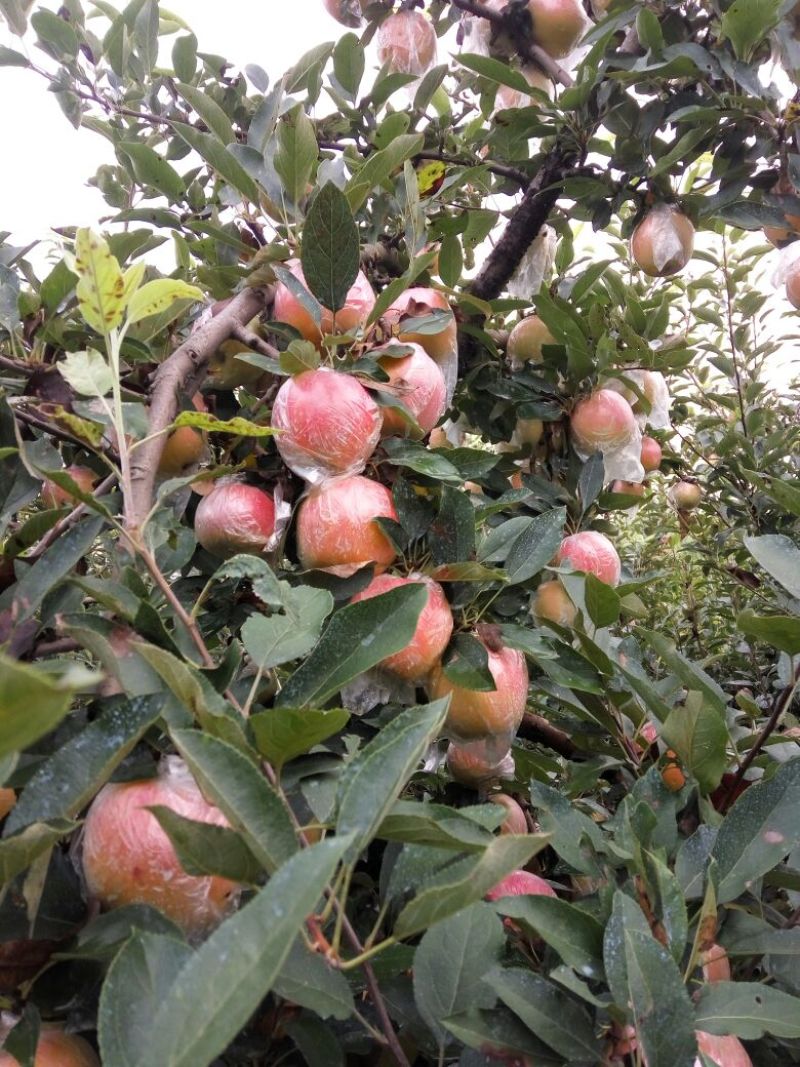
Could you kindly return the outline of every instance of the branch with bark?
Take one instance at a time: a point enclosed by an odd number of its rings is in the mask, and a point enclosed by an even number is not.
[[[554,726],[544,717],[534,713],[526,712],[518,731],[519,736],[527,740],[542,744],[568,759],[574,757],[577,751],[576,747],[568,735]]]
[[[521,262],[526,252],[547,220],[562,190],[564,179],[573,162],[572,154],[557,144],[552,151],[547,155],[482,268],[469,286],[469,292],[474,296],[487,301],[498,297]]]
[[[137,535],[149,513],[152,503],[158,465],[166,440],[165,432],[178,413],[181,396],[194,393],[205,376],[210,358],[223,342],[229,339],[237,326],[243,326],[265,308],[270,294],[268,288],[245,288],[224,308],[195,332],[160,365],[154,377],[151,392],[148,439],[131,452],[130,491],[125,500],[125,525],[130,534]]]

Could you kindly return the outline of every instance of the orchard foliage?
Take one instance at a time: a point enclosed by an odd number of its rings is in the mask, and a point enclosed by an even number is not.
[[[800,160],[794,82],[800,67],[795,0],[508,0],[319,0],[343,28],[284,72],[234,68],[156,0],[66,2],[57,12],[7,0],[0,7],[10,30],[0,65],[27,68],[72,122],[106,138],[109,160],[92,179],[108,208],[96,230],[64,228],[45,246],[0,245],[0,974],[6,1063],[39,1064],[49,1047],[105,1067],[275,1064],[643,1065],[656,1067],[800,1064],[800,767],[796,694],[800,677],[800,576],[797,393],[768,387],[766,373],[791,341],[800,227]]]

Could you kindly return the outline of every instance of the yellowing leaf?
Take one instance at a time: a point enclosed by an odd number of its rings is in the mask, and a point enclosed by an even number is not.
[[[88,228],[79,228],[76,235],[73,269],[79,278],[76,291],[81,312],[88,325],[99,332],[104,333],[118,326],[121,320],[124,307],[125,283],[117,259],[112,255],[106,240]]]
[[[175,427],[188,426],[196,427],[211,432],[217,432],[240,436],[270,436],[276,432],[270,427],[259,425],[238,416],[228,420],[218,420],[212,415],[204,413],[186,411],[179,414],[173,424]]]
[[[424,163],[417,167],[416,171],[419,194],[422,197],[430,196],[436,193],[443,184],[446,172],[446,166],[442,161],[434,160]]]
[[[151,316],[162,313],[178,300],[189,299],[200,301],[204,300],[204,293],[198,288],[180,280],[164,278],[148,282],[133,294],[128,307],[128,323],[132,324]]]
[[[127,306],[132,296],[139,288],[146,269],[146,265],[143,261],[131,266],[125,270],[123,277],[124,282],[123,299],[123,305]]]

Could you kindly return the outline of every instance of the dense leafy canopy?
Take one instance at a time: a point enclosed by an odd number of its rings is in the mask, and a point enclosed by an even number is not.
[[[31,68],[71,121],[108,139],[108,161],[92,179],[109,207],[101,228],[63,230],[56,251],[0,242],[0,778],[5,819],[0,847],[0,980],[7,1051],[30,1067],[43,1019],[84,1034],[109,1066],[230,1064],[622,1064],[677,1067],[714,1062],[708,1034],[739,1036],[758,1065],[800,1063],[800,724],[799,394],[773,372],[788,348],[800,226],[800,155],[794,87],[800,64],[795,0],[591,0],[582,14],[578,52],[549,47],[542,1],[325,0],[344,25],[339,39],[312,49],[285,72],[233,68],[156,0],[43,8],[2,0],[12,47],[0,47],[0,65]],[[88,830],[101,809],[156,777],[183,782],[181,800],[117,817],[110,872],[91,869]],[[566,534],[604,533],[623,562],[613,579],[559,550]],[[598,389],[623,422],[615,448],[576,431]],[[224,893],[210,929],[195,926],[162,883]],[[409,359],[433,368],[440,404],[416,402]],[[537,877],[538,895],[500,896],[491,890],[520,868]],[[409,58],[387,28],[398,18],[422,23]],[[306,388],[324,430],[293,433]],[[639,463],[642,431],[661,444],[662,461],[647,475]],[[131,861],[133,891],[117,897],[101,888]],[[349,529],[369,507],[363,543],[341,556]],[[363,423],[363,463],[345,453]],[[335,518],[328,542],[314,531],[328,508]],[[408,644],[422,633],[431,648],[409,661]],[[539,316],[535,342],[511,331]],[[337,389],[359,400],[339,414]],[[637,250],[650,226],[649,266]]]

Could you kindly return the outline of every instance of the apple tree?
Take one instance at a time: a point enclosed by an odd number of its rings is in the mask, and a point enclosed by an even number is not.
[[[342,30],[282,71],[234,67],[157,0],[66,2],[56,11],[6,0],[0,65],[27,69],[33,87],[53,93],[68,122],[105,137],[109,159],[92,178],[107,207],[94,228],[64,227],[32,247],[0,234],[0,986],[4,1067],[305,1064],[730,1066],[800,1063],[800,723],[799,394],[774,382],[800,300],[800,172],[795,79],[800,66],[795,0],[319,0]]]

